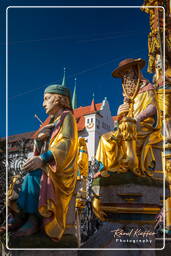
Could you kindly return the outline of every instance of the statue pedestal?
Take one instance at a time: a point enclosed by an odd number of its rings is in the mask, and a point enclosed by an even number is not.
[[[135,224],[126,224],[126,225],[119,223],[114,223],[104,222],[102,227],[97,231],[97,233],[92,236],[83,247],[84,248],[98,248],[103,249],[98,251],[93,251],[93,254],[89,254],[89,255],[108,256],[116,255],[117,256],[125,256],[129,255],[136,256],[151,256],[155,255],[154,249],[152,248],[155,248],[155,239],[154,235],[146,238],[141,235],[136,236],[136,232],[141,229],[141,231],[144,227],[146,230],[152,230],[153,226],[147,224],[142,227],[141,225]],[[122,235],[118,238],[114,232],[114,229],[117,233],[117,230],[122,230],[128,233],[130,233],[132,229],[133,230],[131,236],[127,235]],[[84,256],[84,251],[79,254]]]
[[[86,244],[86,247],[103,248],[113,248],[117,249],[126,248],[129,250],[138,249],[140,250],[144,248],[147,249],[146,254],[153,255],[151,249],[156,249],[155,240],[155,232],[154,228],[156,220],[155,219],[160,212],[163,206],[163,180],[156,180],[150,177],[139,177],[130,172],[125,173],[111,173],[110,177],[106,178],[102,177],[94,180],[92,188],[95,195],[95,200],[99,200],[99,203],[93,204],[93,207],[98,207],[94,209],[103,216],[103,226],[99,231],[99,236],[96,240],[97,244],[90,241]],[[140,254],[135,250],[133,255],[143,255],[145,254]],[[168,195],[168,184],[166,187],[166,198]],[[123,253],[122,255],[127,255]]]

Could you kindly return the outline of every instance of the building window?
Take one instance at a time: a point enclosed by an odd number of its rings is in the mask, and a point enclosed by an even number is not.
[[[91,118],[91,123],[93,123],[93,118]]]
[[[89,123],[89,119],[87,119],[87,123]]]
[[[110,130],[110,126],[107,124],[103,122],[102,125],[102,127],[106,130]]]
[[[98,119],[96,120],[97,124],[96,126],[99,130],[100,126],[100,121]]]

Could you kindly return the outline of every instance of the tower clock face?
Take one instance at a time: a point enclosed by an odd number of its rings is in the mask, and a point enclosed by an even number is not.
[[[88,124],[87,123],[87,128],[90,129],[94,127],[94,123],[93,122]]]

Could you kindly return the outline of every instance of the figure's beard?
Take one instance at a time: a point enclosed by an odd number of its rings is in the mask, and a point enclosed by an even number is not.
[[[123,79],[122,84],[125,91],[128,97],[132,97],[134,94],[136,87],[137,82],[137,78],[131,78],[127,76],[124,76]]]

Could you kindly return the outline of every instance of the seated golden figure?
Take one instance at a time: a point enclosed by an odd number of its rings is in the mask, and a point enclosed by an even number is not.
[[[108,176],[110,172],[124,172],[131,171],[135,174],[140,176],[151,175],[151,170],[155,169],[155,157],[151,146],[163,140],[160,131],[161,127],[161,123],[159,114],[159,110],[153,85],[146,79],[145,79],[140,71],[145,65],[145,61],[141,59],[126,59],[121,61],[118,67],[112,73],[113,77],[117,77],[122,79],[122,83],[124,100],[123,104],[118,107],[119,125],[117,131],[111,131],[101,136],[96,154],[96,160],[98,164],[98,171],[95,175],[95,178],[99,176]]]

